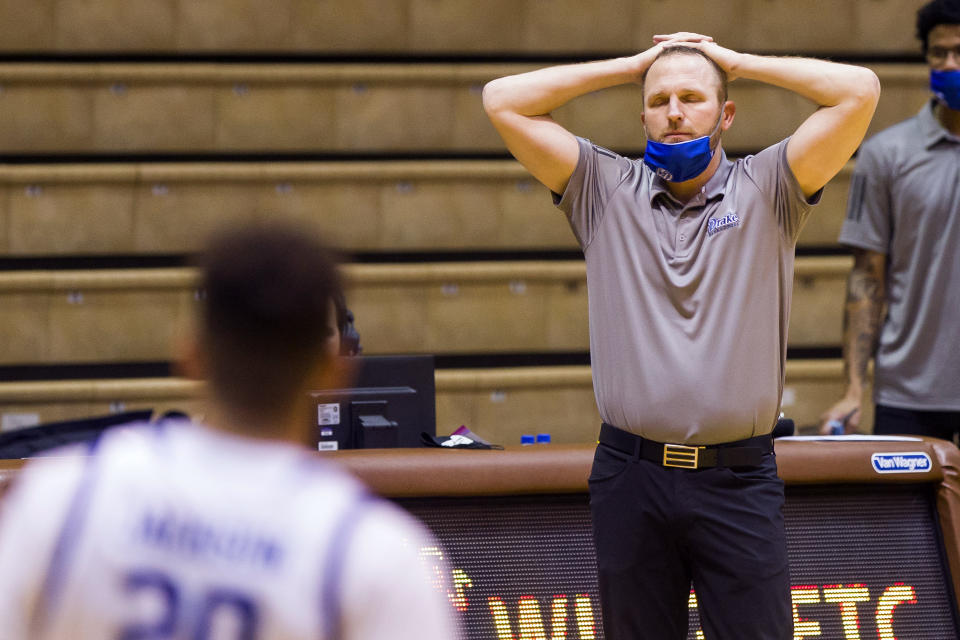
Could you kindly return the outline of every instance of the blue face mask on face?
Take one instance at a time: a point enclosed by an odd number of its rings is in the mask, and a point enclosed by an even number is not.
[[[722,112],[713,131],[710,135],[678,143],[664,143],[653,141],[648,138],[643,160],[658,176],[670,182],[683,182],[694,178],[702,173],[708,167],[716,148],[711,146],[711,139],[719,130],[723,117]]]
[[[931,90],[938,99],[943,102],[951,109],[956,110],[960,110],[960,70],[951,70],[945,71],[931,70],[930,75],[930,84]]]

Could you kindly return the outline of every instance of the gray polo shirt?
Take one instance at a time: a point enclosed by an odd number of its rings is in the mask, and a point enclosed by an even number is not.
[[[915,116],[875,135],[862,146],[852,180],[846,219],[840,235],[840,243],[887,254],[887,314],[883,323],[875,363],[874,398],[878,404],[918,410],[960,410],[960,138],[953,136],[936,121],[931,102]]]
[[[628,159],[579,138],[579,162],[558,205],[566,214],[584,253],[587,267],[591,353],[594,388],[601,417],[610,424],[657,441],[694,444],[727,442],[769,433],[777,420],[783,383],[796,239],[811,208],[788,166],[785,141],[733,163],[725,158],[700,194],[683,206],[670,195],[664,182],[638,160]]]

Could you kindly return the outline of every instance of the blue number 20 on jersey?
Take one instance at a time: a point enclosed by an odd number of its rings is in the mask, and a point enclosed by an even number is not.
[[[258,617],[256,604],[246,595],[224,588],[212,588],[204,594],[194,594],[196,601],[188,600],[172,578],[159,571],[147,569],[128,572],[124,584],[124,588],[129,597],[135,601],[131,609],[137,612],[150,607],[152,616],[150,620],[137,620],[124,625],[118,636],[118,640],[157,640],[176,637],[189,637],[195,640],[207,640],[227,637],[239,640],[255,640],[257,636]],[[228,635],[213,632],[225,627],[234,631]],[[191,611],[195,615],[184,615]]]

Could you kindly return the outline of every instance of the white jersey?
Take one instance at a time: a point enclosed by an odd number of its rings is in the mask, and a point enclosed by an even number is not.
[[[0,526],[0,639],[239,639],[450,639],[456,634],[443,585],[441,567],[430,566],[437,555],[425,530],[400,508],[369,495],[358,482],[307,452],[288,444],[237,437],[185,422],[158,427],[140,427],[109,432],[95,446],[95,454],[37,460],[26,467],[4,504]]]

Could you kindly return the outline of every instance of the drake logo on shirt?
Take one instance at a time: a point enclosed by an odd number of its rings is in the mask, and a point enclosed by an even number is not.
[[[721,217],[711,218],[708,221],[708,236],[712,236],[724,230],[739,226],[740,222],[740,219],[738,215],[732,211]]]

